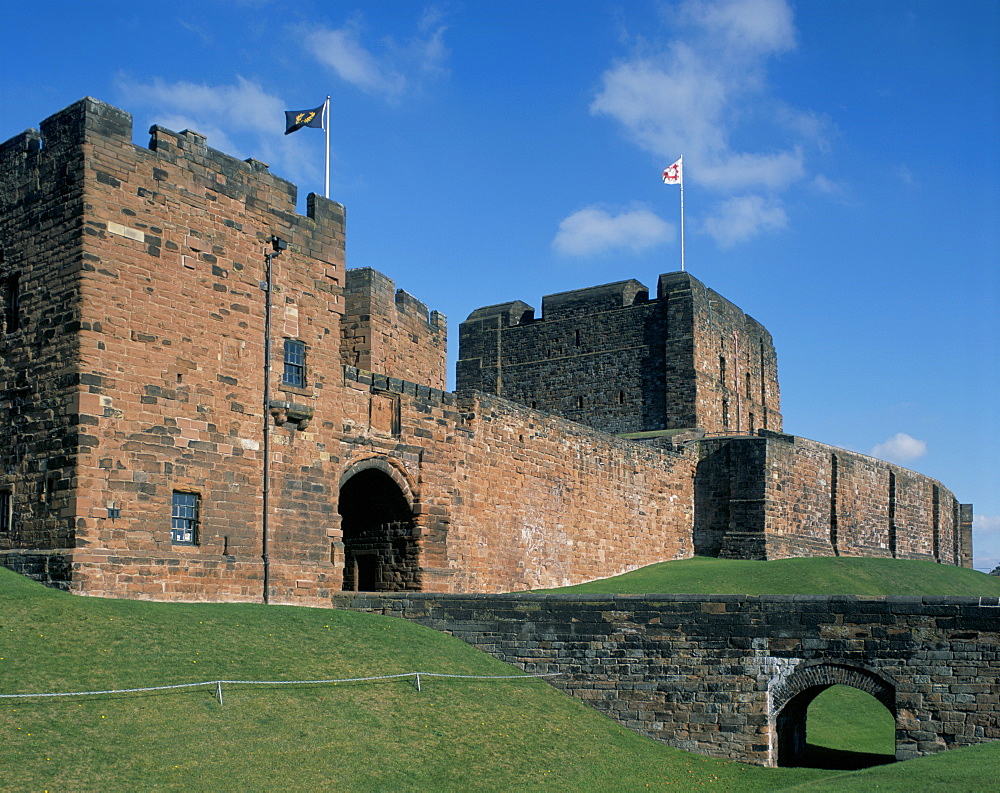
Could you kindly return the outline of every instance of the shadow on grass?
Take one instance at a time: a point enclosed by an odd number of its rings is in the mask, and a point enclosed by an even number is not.
[[[857,770],[870,767],[888,764],[895,762],[895,756],[891,754],[879,754],[835,749],[807,743],[805,755],[799,767],[803,767],[833,770]]]

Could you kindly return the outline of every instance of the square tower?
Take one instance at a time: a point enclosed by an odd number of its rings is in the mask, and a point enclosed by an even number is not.
[[[481,390],[609,432],[624,434],[661,431],[700,430],[708,433],[743,434],[762,429],[781,431],[781,418],[776,356],[771,336],[761,324],[686,272],[660,275],[656,297],[650,300],[648,289],[635,279],[543,297],[541,317],[535,318],[533,307],[519,301],[476,309],[461,326],[457,388]]]

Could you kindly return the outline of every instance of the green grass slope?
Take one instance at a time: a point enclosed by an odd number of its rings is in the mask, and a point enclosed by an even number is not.
[[[586,594],[744,594],[755,595],[778,594],[807,594],[826,595],[845,594],[878,596],[905,595],[1000,596],[1000,578],[964,568],[922,561],[844,557],[799,558],[769,561],[751,561],[696,557],[691,559],[654,564],[622,575],[550,591]]]
[[[505,682],[429,678],[418,692],[410,680],[329,685],[225,686],[222,706],[211,688],[64,698],[0,699],[0,775],[3,790],[358,790],[633,790],[651,788],[749,791],[782,789],[838,778],[835,772],[812,769],[764,769],[691,755],[645,739],[536,679]],[[448,636],[393,618],[329,610],[247,604],[174,604],[81,598],[49,590],[0,568],[0,694],[115,689],[220,679],[285,680],[356,677],[414,671],[480,675],[517,674],[516,670]],[[1000,753],[990,747],[962,766],[962,780],[1000,762]]]
[[[0,775],[3,790],[405,790],[534,789],[629,790],[688,781],[736,790],[768,790],[823,777],[825,771],[790,769],[776,772],[691,755],[645,739],[538,680],[490,681],[430,678],[419,693],[411,681],[269,687],[227,686],[220,706],[212,688],[65,698],[0,699]],[[246,604],[175,604],[82,598],[46,589],[0,568],[0,694],[117,689],[222,679],[289,680],[353,677],[419,671],[480,675],[519,674],[515,669],[448,636],[401,620],[352,612]]]

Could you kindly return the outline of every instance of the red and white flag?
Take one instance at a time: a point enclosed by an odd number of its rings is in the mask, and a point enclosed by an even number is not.
[[[662,177],[664,184],[674,184],[681,185],[683,182],[683,156],[663,171]]]

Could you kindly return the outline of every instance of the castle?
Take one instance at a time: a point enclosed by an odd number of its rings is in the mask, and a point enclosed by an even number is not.
[[[372,269],[345,269],[345,208],[312,194],[305,217],[295,212],[297,188],[254,159],[241,161],[209,148],[204,135],[152,127],[149,148],[133,145],[131,116],[87,97],[0,145],[0,564],[80,594],[172,600],[237,600],[327,605],[337,591],[496,592],[570,584],[696,554],[758,559],[837,554],[924,559],[971,567],[971,510],[936,480],[872,458],[782,433],[775,349],[765,328],[686,272],[663,274],[654,294],[634,280],[546,296],[539,316],[520,300],[478,309],[461,325],[457,391],[446,391],[446,319]]]

